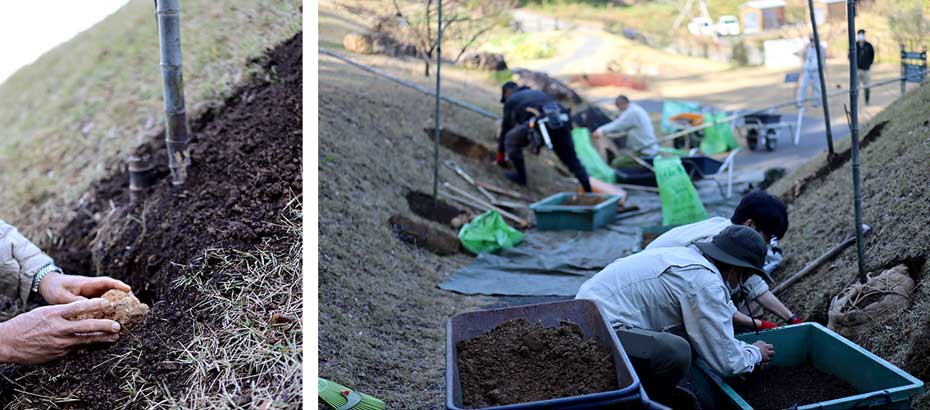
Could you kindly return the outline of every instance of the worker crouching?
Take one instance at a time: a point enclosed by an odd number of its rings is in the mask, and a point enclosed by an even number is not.
[[[543,144],[553,150],[560,160],[576,177],[586,192],[592,192],[588,174],[577,157],[571,134],[571,118],[551,97],[540,91],[518,86],[513,82],[507,82],[502,87],[503,114],[499,138],[496,162],[503,167],[507,158],[514,164],[515,171],[505,173],[505,177],[520,185],[526,185],[528,181],[523,153],[525,147],[530,145],[537,155]]]
[[[756,274],[771,280],[763,268],[767,247],[761,236],[749,227],[735,225],[726,228],[710,240],[683,247],[649,249],[615,261],[583,284],[575,299],[592,299],[601,306],[650,396],[662,402],[678,396],[675,386],[686,374],[690,366],[692,350],[715,371],[724,377],[751,372],[756,366],[773,359],[774,347],[760,340],[750,345],[734,338],[733,319],[736,308],[730,298],[731,289],[739,288],[750,275]]]

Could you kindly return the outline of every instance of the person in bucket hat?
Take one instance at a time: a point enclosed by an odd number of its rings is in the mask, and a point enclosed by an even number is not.
[[[767,247],[760,234],[747,226],[733,225],[724,229],[710,240],[683,247],[650,249],[616,260],[583,284],[575,298],[594,300],[613,327],[650,397],[675,397],[676,386],[690,368],[692,350],[716,372],[725,377],[750,372],[757,366],[772,359],[775,352],[773,346],[762,341],[749,344],[734,338],[733,315],[736,309],[730,298],[731,289],[740,287],[747,278],[754,274],[771,279],[763,269]]]
[[[731,225],[745,225],[760,233],[769,244],[764,267],[765,273],[772,274],[780,265],[784,257],[778,243],[788,230],[788,218],[787,209],[783,201],[763,191],[754,191],[743,196],[730,218],[712,217],[702,221],[674,228],[664,233],[648,244],[645,249],[688,246],[697,242],[710,240],[714,235]],[[739,328],[764,330],[777,327],[776,323],[752,318],[761,316],[763,308],[784,320],[788,324],[802,323],[800,317],[774,295],[761,275],[751,275],[736,294],[731,294],[734,303],[739,309],[734,316],[734,322]]]

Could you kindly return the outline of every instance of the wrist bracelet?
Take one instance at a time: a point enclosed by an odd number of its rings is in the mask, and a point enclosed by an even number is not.
[[[35,293],[38,292],[39,285],[41,281],[48,273],[56,271],[60,273],[63,272],[53,262],[40,269],[34,276],[31,291]]]

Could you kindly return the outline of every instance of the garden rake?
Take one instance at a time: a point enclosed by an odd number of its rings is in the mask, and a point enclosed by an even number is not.
[[[374,397],[361,393],[357,392],[346,387],[323,378],[318,378],[318,394],[321,399],[334,409],[339,410],[385,410],[386,406],[384,402]]]

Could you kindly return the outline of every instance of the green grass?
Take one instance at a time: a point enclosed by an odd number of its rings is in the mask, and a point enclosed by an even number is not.
[[[161,83],[157,33],[152,0],[132,0],[129,4],[93,27],[47,53],[0,84],[0,154],[0,203],[4,204],[0,218],[15,224],[40,244],[51,238],[52,224],[64,222],[63,210],[71,209],[92,181],[105,175],[149,135],[158,131],[163,123]],[[267,0],[243,2],[231,0],[189,0],[182,3],[181,26],[187,111],[190,117],[221,102],[237,84],[247,79],[258,67],[248,64],[249,59],[300,31],[302,7],[300,0]]]

